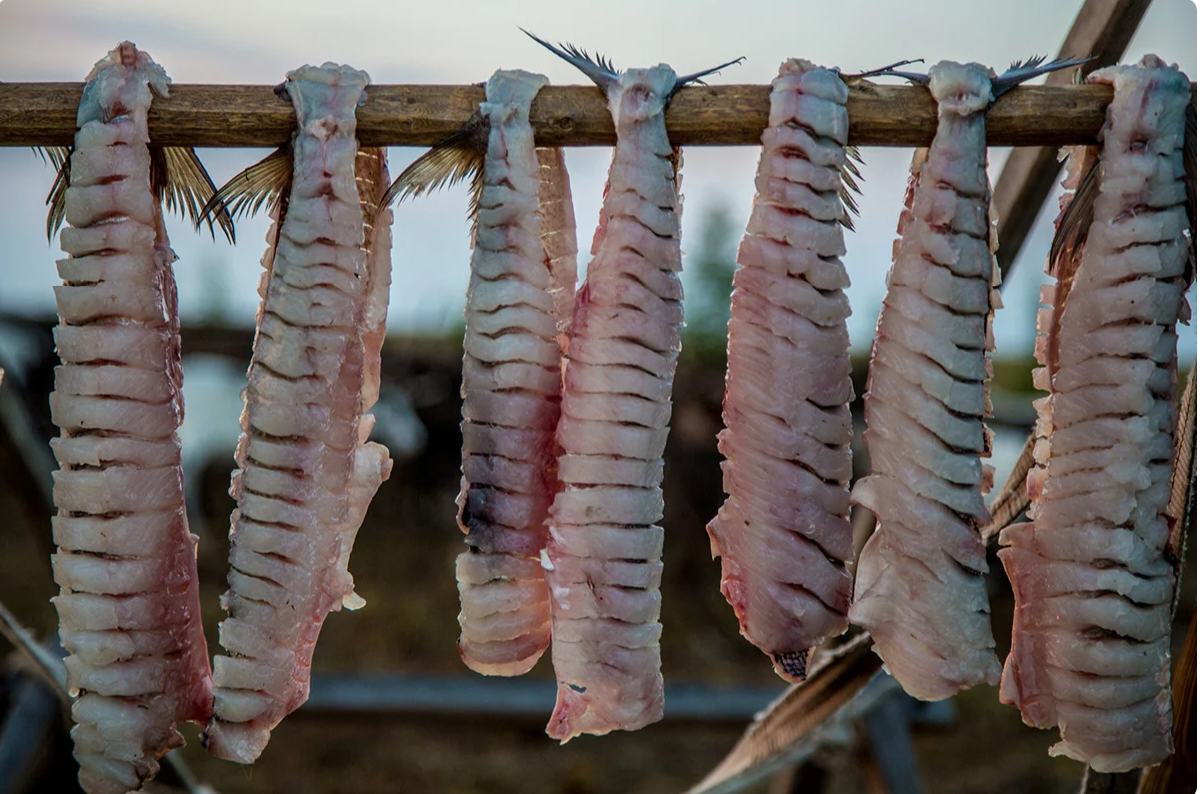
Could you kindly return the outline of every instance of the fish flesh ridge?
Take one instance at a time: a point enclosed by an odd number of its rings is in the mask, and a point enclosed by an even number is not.
[[[850,621],[868,629],[887,668],[911,696],[927,700],[944,699],[967,687],[999,681],[984,574],[988,571],[979,527],[989,518],[982,494],[991,488],[992,470],[979,461],[990,454],[990,434],[982,420],[990,414],[989,390],[992,316],[999,304],[994,234],[989,218],[990,188],[986,175],[985,111],[992,98],[992,72],[978,65],[941,62],[929,70],[930,89],[939,106],[938,129],[930,149],[916,153],[893,253],[894,261],[874,340],[865,397],[866,441],[873,473],[854,485],[852,501],[874,512],[879,524],[859,557]]]
[[[535,150],[538,158],[539,210],[542,244],[546,266],[550,273],[551,295],[554,301],[558,330],[557,338],[561,349],[566,352],[574,312],[578,257],[575,214],[569,177],[562,148],[556,147],[540,147]]]
[[[221,600],[229,615],[220,625],[220,642],[229,655],[215,657],[215,711],[204,735],[205,747],[216,756],[251,764],[267,745],[272,728],[308,698],[312,655],[322,623],[330,611],[363,606],[347,568],[354,539],[377,488],[391,473],[387,448],[368,440],[374,417],[363,414],[377,400],[390,275],[390,210],[378,204],[388,183],[384,149],[359,148],[355,136],[355,112],[369,79],[365,72],[327,63],[290,72],[285,87],[297,113],[290,195],[280,204],[264,256],[257,327],[231,491],[238,504],[232,516],[229,588]]]
[[[550,538],[542,558],[551,598],[552,653],[559,695],[546,733],[564,741],[582,733],[603,734],[615,729],[635,730],[662,718],[663,698],[659,638],[662,531],[662,462],[682,320],[682,286],[680,280],[678,157],[667,139],[663,110],[677,78],[669,66],[624,70],[606,91],[618,136],[585,282],[577,294],[568,348],[561,416],[557,427],[559,488],[549,512]]]
[[[62,365],[56,368],[50,411],[62,434],[50,442],[60,467],[54,474],[54,575],[61,592],[56,598],[69,689],[78,695],[71,708],[80,786],[90,794],[124,794],[156,775],[160,756],[185,743],[174,724],[183,721],[206,722],[211,712],[212,681],[201,623],[196,561],[196,537],[189,532],[185,508],[178,428],[183,416],[178,307],[172,263],[176,260],[165,231],[162,206],[152,190],[147,114],[154,94],[168,96],[169,77],[147,54],[125,41],[95,66],[84,89],[65,199],[66,227],[60,237],[67,258],[57,262],[63,286],[55,288],[60,320],[54,334]]]
[[[850,283],[840,258],[845,252],[841,226],[846,212],[839,195],[847,154],[847,87],[837,73],[794,58],[783,63],[772,85],[769,127],[764,134],[753,210],[739,252],[729,324],[728,364],[723,419],[726,427],[718,436],[727,500],[708,527],[714,557],[722,557],[722,592],[734,609],[743,635],[772,658],[777,674],[791,682],[805,679],[809,649],[845,630],[853,582],[844,562],[853,556],[849,497],[852,382],[846,319],[851,311],[844,290]],[[821,277],[810,277],[810,269],[821,269]]]
[[[1012,649],[1004,668],[1000,700],[1018,705],[1026,724],[1060,730],[1061,740],[1049,752],[1082,761],[1101,772],[1118,772],[1161,762],[1173,751],[1169,650],[1175,572],[1164,553],[1175,418],[1177,319],[1187,319],[1187,215],[1183,140],[1190,88],[1186,75],[1149,55],[1137,66],[1116,66],[1092,72],[1087,82],[1113,86],[1114,96],[1102,134],[1096,183],[1083,195],[1089,147],[1077,147],[1071,154],[1059,230],[1062,234],[1072,201],[1091,204],[1093,219],[1081,247],[1048,267],[1058,282],[1043,289],[1034,385],[1050,394],[1036,402],[1038,439],[1027,484],[1032,501],[1030,521],[1004,529],[1000,554],[1016,596]]]
[[[520,675],[532,668],[550,643],[549,595],[539,557],[547,539],[546,518],[556,487],[557,449],[554,436],[560,413],[563,348],[573,303],[576,273],[573,208],[561,149],[536,149],[528,109],[546,77],[517,70],[499,70],[489,79],[480,112],[489,132],[483,161],[466,309],[463,381],[463,475],[458,520],[470,549],[458,557],[456,569],[461,604],[459,649],[464,662],[475,671],[490,675]]]

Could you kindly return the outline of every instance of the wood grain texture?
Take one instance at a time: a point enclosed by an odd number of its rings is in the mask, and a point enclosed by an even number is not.
[[[295,125],[293,109],[268,86],[183,84],[172,87],[170,98],[154,100],[149,117],[150,139],[159,145],[213,147],[279,146],[287,141]],[[1107,86],[1020,87],[1003,96],[988,113],[988,144],[999,146],[1057,146],[1094,141],[1113,91]],[[480,86],[382,85],[368,87],[367,100],[358,112],[358,137],[364,146],[430,146],[455,131],[469,118],[485,94]],[[759,85],[685,87],[675,97],[666,115],[669,136],[675,145],[757,145],[768,120],[769,86]],[[849,93],[850,143],[863,146],[922,146],[930,144],[936,128],[936,106],[926,88],[858,83]],[[82,89],[82,83],[0,83],[0,146],[70,145],[75,131],[75,116]],[[589,86],[551,86],[542,90],[532,105],[531,119],[539,146],[610,146],[616,138],[608,108],[600,89]]]
[[[872,643],[865,633],[843,635],[844,643],[832,652],[815,654],[806,682],[794,685],[755,718],[739,741],[705,778],[690,789],[687,794],[734,794],[787,767],[809,758],[841,728],[866,714],[884,697],[899,691],[894,679],[879,673],[882,663],[880,657],[871,651]]]

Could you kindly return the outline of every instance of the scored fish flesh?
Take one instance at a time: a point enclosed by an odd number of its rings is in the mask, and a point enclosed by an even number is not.
[[[548,592],[539,558],[547,537],[545,519],[556,488],[557,448],[554,435],[561,409],[562,363],[574,301],[577,247],[569,180],[561,148],[535,148],[529,107],[547,78],[519,70],[498,70],[485,85],[485,101],[465,125],[415,161],[399,175],[384,199],[420,195],[434,188],[471,177],[472,261],[466,308],[463,379],[463,478],[457,519],[469,549],[458,558],[456,567],[461,606],[459,651],[466,665],[487,675],[521,675],[533,667],[550,643]]]
[[[616,729],[635,730],[662,718],[663,684],[660,668],[659,623],[663,506],[661,484],[671,393],[683,319],[680,238],[679,153],[668,141],[663,110],[676,89],[701,75],[679,78],[667,65],[615,72],[603,58],[594,61],[571,46],[565,51],[536,40],[579,68],[605,91],[618,136],[585,282],[576,296],[557,439],[563,451],[558,463],[559,490],[549,511],[550,538],[542,557],[551,596],[552,653],[559,694],[546,733],[564,742],[581,733],[604,734]]]
[[[894,260],[872,350],[864,407],[872,475],[855,484],[851,500],[874,513],[879,524],[859,557],[850,621],[868,629],[888,670],[911,696],[934,701],[975,685],[999,681],[1000,668],[994,649],[984,575],[988,571],[980,528],[989,519],[982,495],[992,487],[993,471],[979,460],[990,455],[991,434],[982,420],[989,415],[993,311],[1000,306],[988,177],[985,112],[994,98],[1028,78],[1078,62],[1033,60],[1014,66],[998,78],[986,66],[942,62],[932,67],[927,77],[903,75],[928,85],[938,105],[938,129],[930,149],[916,152],[893,251]]]
[[[539,187],[539,216],[541,228],[541,237],[546,265],[550,272],[551,293],[555,306],[554,314],[558,321],[558,340],[561,349],[566,352],[574,308],[577,277],[577,253],[576,224],[569,177],[562,148],[540,147],[536,149],[539,165],[538,177]]]
[[[840,194],[847,161],[847,87],[838,73],[796,59],[785,61],[772,85],[769,127],[764,133],[754,206],[739,252],[729,324],[728,362],[723,417],[726,428],[718,435],[727,500],[708,527],[714,556],[722,559],[721,589],[738,617],[742,634],[771,657],[778,675],[792,682],[805,679],[809,649],[845,630],[853,582],[844,562],[853,556],[849,498],[852,382],[846,319],[851,311],[844,290],[850,284],[840,258],[845,252],[841,225],[849,221]]]
[[[562,333],[569,319],[576,277],[574,225],[566,173],[560,150],[536,149],[528,109],[538,90],[548,82],[542,75],[501,70],[489,79],[480,115],[488,130],[475,218],[475,234],[467,301],[463,380],[463,476],[458,519],[469,547],[456,561],[461,604],[459,649],[465,663],[479,673],[511,676],[528,672],[551,643],[548,593],[539,556],[547,541],[545,522],[556,484],[555,430],[559,419],[562,384]],[[549,201],[539,207],[542,190]]]
[[[163,151],[150,148],[146,117],[154,94],[168,96],[169,77],[148,55],[125,41],[98,63],[89,76],[78,114],[79,129],[69,161],[64,159],[52,203],[50,231],[64,218],[70,226],[61,233],[61,246],[68,257],[57,263],[63,286],[55,288],[60,322],[54,334],[62,365],[56,368],[50,412],[62,435],[50,442],[60,467],[54,474],[54,576],[61,589],[56,599],[69,688],[78,695],[71,709],[80,785],[90,794],[123,794],[157,774],[160,756],[184,743],[176,722],[206,722],[211,712],[212,683],[198,597],[195,538],[187,528],[178,430],[183,415],[178,308],[172,263],[176,260],[165,231],[162,200],[171,174],[160,165]]]
[[[988,415],[992,313],[998,306],[998,276],[990,243],[984,111],[992,99],[991,70],[943,62],[930,69],[929,87],[939,105],[938,131],[931,147],[915,155],[894,251],[894,261],[872,351],[864,407],[872,475],[855,484],[852,500],[875,513],[879,524],[860,555],[850,620],[870,631],[878,654],[908,693],[921,699],[941,699],[979,683],[995,683],[999,678],[984,578],[987,568],[978,527],[988,518],[982,494],[990,485],[990,472],[978,459],[990,451],[983,418]]]
[[[359,148],[355,136],[355,108],[361,103],[369,76],[349,67],[330,64],[291,71],[283,88],[296,109],[298,128],[291,144],[235,178],[215,198],[239,210],[270,198],[275,218],[263,260],[257,328],[231,492],[238,505],[232,516],[229,589],[221,600],[229,615],[220,626],[220,642],[228,654],[214,661],[214,712],[203,739],[215,756],[251,764],[264,749],[276,724],[307,700],[312,656],[321,626],[330,611],[363,606],[347,568],[353,543],[373,495],[392,467],[386,447],[368,440],[374,418],[363,413],[377,401],[390,276],[391,211],[380,203],[388,182],[385,149]]]
[[[659,581],[661,574],[662,460],[682,321],[677,176],[662,116],[667,91],[674,86],[675,74],[666,66],[645,70],[627,70],[608,96],[619,135],[586,280],[577,296],[568,351],[562,412],[556,433],[562,452],[557,473],[562,486],[550,510],[550,536],[544,560],[551,596],[554,645],[552,651],[559,697],[546,732],[562,741],[581,733],[603,734],[617,728],[633,730],[662,718],[663,698],[659,648]],[[636,547],[615,558],[604,547],[612,545]]]
[[[1031,498],[1030,521],[1002,531],[1000,556],[1012,583],[1016,601],[1012,649],[1004,668],[1000,700],[1018,705],[1027,725],[1060,729],[1061,739],[1049,752],[1084,761],[1100,772],[1118,772],[1160,762],[1173,751],[1169,649],[1175,571],[1163,552],[1169,531],[1167,512],[1176,420],[1176,321],[1187,319],[1189,228],[1185,167],[1184,132],[1190,94],[1188,78],[1152,55],[1136,66],[1115,66],[1091,73],[1087,82],[1114,87],[1100,146],[1072,150],[1057,236],[1048,269],[1057,282],[1044,288],[1038,326],[1036,386],[1050,395],[1036,402],[1038,439],[1026,484]]]

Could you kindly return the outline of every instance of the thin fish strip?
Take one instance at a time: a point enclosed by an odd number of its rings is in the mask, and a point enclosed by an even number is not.
[[[733,607],[743,635],[771,657],[777,674],[794,683],[806,677],[810,649],[845,630],[853,581],[844,564],[852,556],[852,531],[849,521],[851,367],[846,319],[851,311],[843,289],[850,283],[839,257],[845,253],[841,228],[848,216],[838,193],[846,163],[847,87],[837,73],[794,58],[783,63],[772,85],[770,125],[764,134],[753,210],[739,253],[732,300],[723,419],[726,427],[718,436],[728,498],[708,527],[714,557],[722,557],[721,591]],[[806,276],[815,259],[826,273],[820,289]],[[772,325],[771,314],[779,314],[787,329]],[[784,331],[801,336],[794,343]]]
[[[978,65],[942,62],[929,69],[929,87],[939,105],[938,131],[930,149],[916,153],[894,250],[894,261],[873,347],[865,399],[866,441],[873,474],[854,485],[852,500],[875,513],[879,524],[860,555],[850,620],[869,630],[885,666],[911,696],[929,700],[943,699],[978,683],[997,683],[1000,671],[990,627],[990,612],[983,575],[987,570],[979,527],[988,521],[982,494],[991,487],[991,470],[978,459],[989,454],[990,436],[982,421],[990,412],[987,384],[991,377],[991,320],[999,302],[993,240],[988,217],[990,190],[986,175],[985,110],[992,99],[992,72]]]
[[[549,512],[550,539],[543,557],[551,593],[552,651],[559,697],[546,732],[563,741],[581,733],[603,734],[615,729],[634,730],[662,718],[663,698],[658,621],[661,547],[648,540],[662,531],[655,524],[662,519],[661,462],[670,412],[670,395],[682,324],[677,163],[667,137],[662,113],[677,76],[667,66],[623,71],[608,93],[618,137],[586,279],[577,296],[566,363],[562,413],[557,429],[560,489]],[[645,555],[610,560],[602,548],[641,540]],[[567,545],[571,535],[581,538],[582,546]]]
[[[528,108],[547,78],[517,70],[500,70],[489,79],[479,116],[488,131],[475,216],[475,237],[467,299],[463,378],[463,476],[458,519],[470,549],[458,558],[456,568],[461,605],[459,650],[464,661],[474,671],[490,675],[520,675],[530,670],[550,644],[549,598],[539,556],[548,539],[545,523],[556,484],[555,428],[559,420],[562,385],[562,354],[572,307],[576,273],[573,208],[560,149],[535,149]]]
[[[229,589],[221,600],[229,615],[220,626],[220,642],[229,655],[215,657],[215,711],[203,738],[209,753],[243,763],[252,763],[266,747],[272,728],[307,699],[312,656],[321,626],[330,611],[363,606],[347,568],[354,539],[376,489],[390,475],[391,463],[385,447],[367,440],[374,420],[363,413],[377,400],[390,274],[390,212],[381,202],[388,180],[383,149],[359,149],[355,137],[355,107],[361,103],[368,76],[349,67],[330,64],[291,71],[283,88],[297,110],[298,130],[291,145],[254,168],[291,184],[247,181],[247,191],[276,197],[260,289],[263,296],[251,365],[231,493],[238,502],[232,517]]]
[[[1012,649],[1004,668],[1000,700],[1018,705],[1027,725],[1059,728],[1062,740],[1049,751],[1088,763],[1099,772],[1119,772],[1163,761],[1173,748],[1169,647],[1175,572],[1165,556],[1176,393],[1175,324],[1189,315],[1183,295],[1189,281],[1184,136],[1190,89],[1187,77],[1152,55],[1138,65],[1110,67],[1090,74],[1088,82],[1113,86],[1114,95],[1101,136],[1102,148],[1078,147],[1071,152],[1057,234],[1048,269],[1057,282],[1043,289],[1034,385],[1050,394],[1038,402],[1037,440],[1027,486],[1031,498],[1030,521],[1002,531],[1000,557],[1012,582],[1016,601]]]
[[[568,45],[560,49],[529,34],[534,40],[581,70],[605,92],[618,134],[585,283],[577,293],[564,376],[562,413],[555,436],[563,451],[558,463],[559,490],[549,513],[550,540],[541,557],[551,595],[552,653],[559,693],[546,733],[564,742],[581,733],[604,734],[616,729],[635,730],[662,718],[663,701],[659,623],[662,535],[662,461],[682,319],[679,170],[682,156],[668,141],[663,111],[679,88],[741,60],[678,78],[667,65],[616,72],[611,63]]]
[[[72,707],[80,786],[90,794],[119,794],[138,789],[158,772],[160,756],[185,742],[175,726],[178,721],[206,722],[211,712],[212,681],[201,623],[196,570],[196,538],[188,531],[177,430],[183,416],[177,295],[171,264],[176,260],[165,232],[162,203],[154,191],[146,117],[154,94],[166,97],[170,78],[148,55],[126,41],[95,65],[85,88],[62,210],[69,227],[60,234],[66,258],[57,263],[64,285],[55,289],[61,321],[54,334],[63,365],[57,368],[50,411],[62,434],[50,443],[61,467],[54,475],[54,576],[61,589],[56,599],[69,690],[79,694]]]

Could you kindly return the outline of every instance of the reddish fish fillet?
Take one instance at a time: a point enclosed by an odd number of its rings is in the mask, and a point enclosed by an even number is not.
[[[532,668],[550,643],[549,597],[539,557],[546,542],[545,520],[555,489],[557,456],[554,435],[560,412],[563,348],[576,279],[574,225],[569,186],[560,149],[536,149],[528,117],[530,104],[547,78],[525,72],[500,70],[490,78],[480,110],[488,129],[467,305],[463,386],[463,477],[458,519],[470,548],[457,559],[457,576],[461,602],[459,650],[465,663],[477,672],[492,675],[520,675]]]
[[[362,606],[347,567],[355,536],[378,485],[390,474],[391,462],[384,446],[367,441],[373,420],[362,415],[378,398],[380,357],[390,279],[390,211],[377,205],[388,183],[384,149],[358,149],[354,111],[368,81],[366,73],[330,64],[290,72],[286,86],[298,116],[291,194],[269,235],[260,290],[263,296],[251,366],[231,492],[239,504],[232,517],[229,588],[222,600],[229,616],[221,625],[220,640],[229,655],[215,657],[215,711],[204,737],[209,752],[242,763],[252,763],[267,745],[271,729],[308,698],[311,659],[320,628],[329,611]]]
[[[179,721],[205,722],[211,713],[212,683],[198,600],[195,536],[190,534],[185,511],[178,428],[183,416],[177,295],[171,264],[175,261],[163,224],[162,208],[152,192],[146,116],[154,93],[166,97],[169,80],[161,67],[129,43],[121,44],[92,70],[81,105],[65,208],[69,227],[60,236],[67,258],[57,263],[65,285],[56,288],[60,319],[55,335],[62,366],[58,367],[50,409],[62,435],[51,442],[61,469],[54,474],[54,537],[59,549],[51,561],[61,594],[55,598],[70,690],[80,693],[72,708],[80,785],[91,794],[124,794],[156,774],[160,756],[185,742],[174,726]]]
[[[938,132],[930,149],[915,156],[883,308],[878,321],[865,398],[866,440],[873,474],[855,485],[852,500],[875,513],[879,524],[860,555],[850,620],[867,628],[886,667],[910,695],[934,701],[980,683],[997,683],[999,675],[983,573],[987,571],[979,525],[988,518],[982,494],[991,487],[991,469],[980,462],[991,446],[983,418],[988,417],[992,312],[999,304],[988,214],[990,190],[987,180],[984,112],[991,98],[991,72],[983,67],[942,62],[930,70],[930,89],[939,104]]]
[[[1020,706],[1026,724],[1060,730],[1062,740],[1049,751],[1085,762],[1100,772],[1117,772],[1160,762],[1173,751],[1169,651],[1174,570],[1164,557],[1169,471],[1173,452],[1176,319],[1186,319],[1187,220],[1183,141],[1190,86],[1185,75],[1149,55],[1137,66],[1115,66],[1092,73],[1088,82],[1114,86],[1114,99],[1108,110],[1094,194],[1075,193],[1078,204],[1089,202],[1094,216],[1081,247],[1068,248],[1049,265],[1057,285],[1045,288],[1040,316],[1035,385],[1051,394],[1036,403],[1039,415],[1035,465],[1028,475],[1032,521],[1004,529],[1000,554],[1016,596],[1012,649],[1004,668],[1000,700]],[[1081,146],[1072,152],[1065,187],[1078,190],[1096,154]],[[1059,221],[1060,237],[1068,231],[1079,209],[1067,194]]]
[[[722,592],[734,608],[743,635],[772,658],[777,674],[789,681],[804,680],[809,649],[846,628],[852,581],[844,563],[852,554],[848,491],[851,430],[849,403],[853,395],[846,319],[851,311],[843,289],[849,282],[839,257],[845,252],[841,228],[845,210],[839,197],[848,127],[846,86],[836,73],[800,60],[788,60],[772,84],[770,126],[764,135],[754,207],[739,255],[729,326],[729,353],[723,416],[726,427],[719,435],[728,499],[708,527],[714,556],[722,557]],[[805,262],[814,257],[835,276],[820,289],[805,277]]]
[[[607,92],[618,136],[586,280],[576,299],[557,439],[564,452],[557,463],[560,489],[549,512],[550,538],[542,559],[551,592],[552,654],[558,685],[558,700],[546,733],[564,741],[582,733],[603,734],[616,729],[634,730],[661,719],[664,699],[659,647],[659,580],[661,575],[662,457],[670,411],[670,396],[682,324],[677,163],[666,134],[663,109],[676,77],[667,66],[626,70]]]

